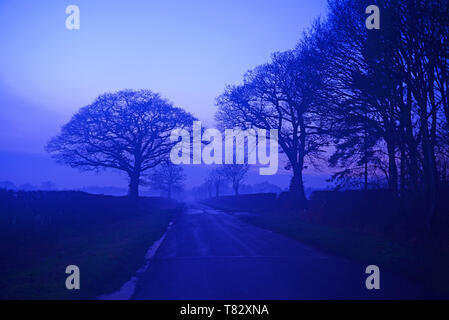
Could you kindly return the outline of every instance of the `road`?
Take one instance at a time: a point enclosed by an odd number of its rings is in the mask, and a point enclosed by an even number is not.
[[[149,268],[138,280],[133,299],[218,299],[226,300],[239,299],[409,299],[424,298],[423,293],[414,285],[400,276],[380,270],[380,290],[367,290],[365,286],[365,265],[326,253],[279,234],[247,224],[233,214],[225,213],[194,203],[177,218],[155,255],[150,262]]]

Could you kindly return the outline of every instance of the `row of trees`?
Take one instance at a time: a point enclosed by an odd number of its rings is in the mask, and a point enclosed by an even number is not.
[[[216,197],[220,196],[220,191],[226,183],[230,182],[235,195],[239,195],[239,189],[242,183],[245,179],[247,175],[249,168],[249,164],[226,164],[212,170],[207,178],[205,182],[205,187],[209,190],[213,189]]]
[[[195,198],[208,197],[218,197],[230,186],[235,195],[239,195],[241,186],[246,179],[249,169],[249,164],[227,164],[225,165],[220,165],[209,171],[209,173],[203,184],[198,187],[192,189]],[[170,199],[174,191],[175,192],[179,192],[183,189],[186,176],[181,166],[172,164],[171,162],[164,162],[152,170],[148,176],[147,182],[153,189],[163,191]],[[268,187],[272,187],[274,186],[267,183]]]
[[[367,30],[365,9],[371,2],[362,0],[330,0],[327,18],[316,21],[294,50],[272,54],[272,61],[247,72],[241,85],[229,86],[217,100],[218,109],[216,120],[224,126],[253,127],[279,130],[279,146],[288,158],[288,167],[294,172],[289,190],[305,200],[302,172],[306,162],[340,168],[333,178],[341,186],[350,185],[366,188],[383,185],[399,195],[409,192],[424,192],[432,213],[438,189],[448,185],[449,169],[449,42],[448,1],[392,0],[377,1],[380,11],[380,29]],[[428,224],[433,219],[430,214]]]
[[[249,168],[249,164],[226,164],[215,168],[210,171],[203,185],[193,191],[199,191],[207,195],[207,197],[219,197],[221,193],[229,183],[235,195],[239,195],[239,191],[242,184],[246,179]],[[181,191],[183,189],[186,178],[182,167],[178,165],[174,165],[169,161],[165,161],[158,166],[151,170],[143,184],[149,184],[153,189],[162,191],[168,196],[166,197],[171,198],[173,193]]]
[[[139,185],[149,185],[154,189],[163,191],[170,198],[174,192],[182,189],[186,178],[182,167],[172,164],[169,158],[170,151],[177,142],[169,139],[173,129],[183,129],[190,130],[195,119],[192,115],[179,108],[175,107],[166,100],[148,90],[124,90],[114,93],[107,93],[100,96],[91,104],[81,109],[62,129],[59,135],[50,140],[46,149],[58,160],[75,168],[90,170],[114,169],[127,173],[129,180],[129,195],[137,198]],[[218,195],[220,186],[225,180],[230,181],[237,195],[241,181],[245,178],[249,165],[243,165],[225,165],[218,169],[214,170],[209,178],[216,186]]]
[[[410,193],[424,194],[429,209],[428,226],[432,224],[438,192],[449,184],[449,50],[448,39],[449,19],[445,13],[449,12],[448,0],[381,0],[376,4],[380,7],[381,29],[367,30],[365,9],[371,4],[364,0],[329,0],[329,15],[324,19],[316,21],[304,35],[295,49],[273,54],[271,61],[247,72],[242,85],[228,86],[223,94],[217,98],[216,120],[222,128],[242,128],[278,129],[278,144],[288,161],[285,167],[293,172],[289,190],[300,203],[305,203],[303,171],[307,165],[328,166],[338,169],[334,176],[335,182],[341,186],[361,187],[365,189],[382,186],[401,196]],[[81,109],[62,129],[61,133],[49,142],[47,149],[55,158],[74,167],[91,170],[110,168],[126,172],[129,178],[129,194],[136,197],[146,172],[160,166],[163,171],[171,168],[163,166],[172,148],[177,142],[169,139],[172,129],[190,130],[195,117],[148,90],[124,90],[114,93],[101,95],[91,104]],[[238,193],[239,178],[233,180],[234,193]],[[161,180],[163,176],[155,172],[153,181]]]
[[[267,181],[253,184],[245,184],[249,167],[248,165],[241,165],[235,164],[233,165],[227,165],[219,166],[211,170],[202,184],[193,188],[192,189],[192,196],[196,199],[202,199],[216,197],[233,194],[236,195],[242,194],[267,193],[274,193],[278,194],[284,191],[280,187]]]

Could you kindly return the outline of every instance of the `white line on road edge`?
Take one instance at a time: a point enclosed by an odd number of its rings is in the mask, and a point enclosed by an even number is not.
[[[136,275],[129,280],[117,291],[110,294],[101,295],[97,300],[129,300],[134,293],[135,289],[138,279],[138,277],[148,269],[150,261],[155,254],[165,238],[167,233],[171,228],[173,222],[170,222],[166,231],[159,240],[155,241],[150,247],[145,255],[145,262],[143,266],[136,271]]]

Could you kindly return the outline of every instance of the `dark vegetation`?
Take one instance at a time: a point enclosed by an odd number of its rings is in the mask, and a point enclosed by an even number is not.
[[[390,238],[413,243],[421,243],[426,242],[442,247],[447,246],[449,250],[449,234],[444,238],[429,238],[427,229],[418,219],[425,207],[422,197],[396,197],[390,190],[377,190],[313,191],[306,210],[298,211],[296,205],[297,199],[293,198],[289,192],[284,192],[279,194],[271,193],[250,194],[235,196],[226,196],[204,199],[204,203],[226,211],[240,211],[269,214],[275,212],[278,217],[287,216],[322,225],[326,225],[362,233],[376,234]],[[439,195],[437,203],[438,210],[442,212],[449,212],[449,188]],[[449,224],[448,220],[443,220],[439,223],[442,228]]]
[[[128,197],[120,197],[93,195],[81,192],[29,192],[0,190],[0,262],[1,286],[0,299],[90,299],[118,290],[135,272],[143,264],[145,254],[152,243],[161,237],[172,217],[180,208],[176,202],[161,198],[140,198],[132,200]],[[65,285],[65,267],[72,264],[76,265],[80,268],[81,278],[80,290],[66,290]]]
[[[247,72],[241,84],[228,86],[217,100],[216,121],[223,127],[277,129],[280,148],[287,159],[286,168],[293,172],[289,190],[301,210],[306,204],[303,170],[309,166],[334,168],[333,182],[341,189],[388,189],[391,195],[387,200],[393,206],[399,202],[416,207],[414,219],[428,229],[428,234],[434,237],[447,237],[448,223],[442,228],[441,222],[446,221],[448,212],[440,205],[441,196],[449,185],[449,20],[449,1],[424,1],[382,0],[375,3],[380,9],[380,29],[368,29],[364,23],[368,17],[364,10],[373,3],[367,0],[330,0],[328,14],[322,19],[318,19],[304,35],[294,49],[273,54],[270,61]],[[365,202],[364,208],[371,206],[372,202]],[[407,200],[419,198],[419,202]]]
[[[289,193],[275,194],[258,194],[210,198],[203,201],[207,205],[229,212],[251,212],[255,215],[237,215],[242,219],[252,224],[278,232],[325,251],[367,264],[375,264],[386,270],[399,273],[417,283],[437,297],[449,297],[449,276],[447,272],[449,265],[449,236],[443,241],[428,236],[427,228],[422,225],[416,217],[422,215],[425,205],[421,198],[398,198],[388,190],[355,190],[351,191],[314,191],[308,204],[308,209],[300,213],[295,209],[294,200],[290,198]],[[449,211],[448,199],[449,189],[440,195],[438,202],[439,209]]]

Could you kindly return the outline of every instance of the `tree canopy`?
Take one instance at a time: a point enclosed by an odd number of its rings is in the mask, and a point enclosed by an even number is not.
[[[177,128],[186,129],[190,128],[195,118],[181,108],[175,107],[169,102],[149,90],[123,90],[115,93],[105,93],[96,98],[93,103],[80,109],[67,124],[62,127],[60,134],[50,140],[46,148],[51,155],[58,160],[75,168],[86,170],[115,169],[126,173],[129,178],[129,195],[137,196],[142,173],[158,165],[167,158],[172,147],[176,142],[170,141],[170,135],[172,130]]]

